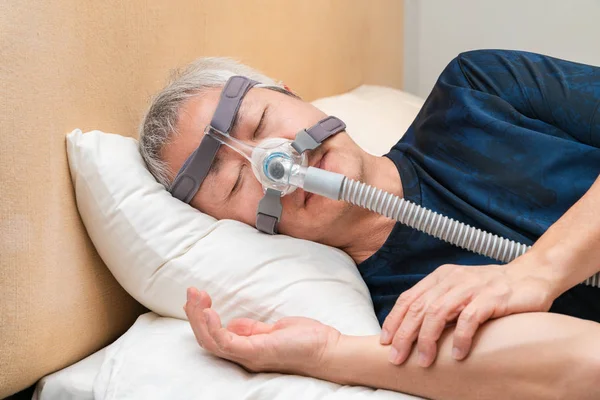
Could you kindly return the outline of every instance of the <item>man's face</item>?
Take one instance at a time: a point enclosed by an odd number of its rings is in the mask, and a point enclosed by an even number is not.
[[[258,204],[264,193],[261,184],[257,181],[247,160],[223,144],[218,151],[214,166],[190,204],[194,207],[218,219],[234,219],[254,226]],[[282,138],[293,140],[298,131],[312,126],[327,115],[308,103],[266,88],[252,88],[243,99],[236,122],[230,132],[232,136],[253,146],[268,138]],[[344,203],[298,190],[282,198],[283,212],[278,227],[279,233],[310,240],[324,242],[326,237],[342,233],[337,231],[353,218],[351,208]],[[175,136],[170,144],[163,149],[162,156],[174,173],[180,169],[187,158],[198,146],[217,106],[221,90],[215,89],[194,97],[187,101],[181,109],[177,128],[180,134]],[[331,137],[315,150],[308,152],[309,165],[335,172],[360,180],[363,172],[366,153],[359,148],[344,131]]]

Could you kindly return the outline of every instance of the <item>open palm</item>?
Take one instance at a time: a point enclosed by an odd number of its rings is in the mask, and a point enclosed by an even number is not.
[[[211,308],[212,302],[209,295],[191,287],[188,291],[188,299],[184,308],[198,343],[206,350],[217,356],[237,363],[249,370],[256,372],[264,371],[297,373],[317,365],[321,360],[328,347],[336,343],[340,335],[338,331],[313,319],[298,317],[283,318],[274,324],[269,324],[245,318],[231,320],[226,329],[222,327],[219,315]]]

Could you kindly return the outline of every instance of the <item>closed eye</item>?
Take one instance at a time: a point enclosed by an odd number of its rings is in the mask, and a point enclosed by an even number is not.
[[[254,133],[253,138],[260,137],[264,128],[264,124],[265,118],[267,115],[269,108],[268,104],[263,111],[257,127]]]
[[[234,195],[241,187],[243,182],[242,181],[244,168],[246,167],[246,164],[242,164],[242,166],[240,167],[237,179],[230,193],[230,196]]]

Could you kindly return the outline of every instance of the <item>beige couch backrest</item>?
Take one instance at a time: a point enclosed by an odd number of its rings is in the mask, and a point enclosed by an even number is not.
[[[133,136],[150,96],[164,84],[171,69],[204,55],[232,56],[286,83],[307,100],[340,93],[365,83],[400,87],[402,72],[402,2],[398,0],[125,0],[82,1],[78,0],[7,0],[0,3],[0,179],[0,398],[29,386],[44,375],[71,364],[116,339],[144,309],[120,288],[93,248],[77,213],[67,165],[64,136],[74,128],[97,129]]]

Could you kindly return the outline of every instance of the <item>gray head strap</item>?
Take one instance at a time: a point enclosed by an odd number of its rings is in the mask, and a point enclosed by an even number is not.
[[[205,134],[199,146],[185,162],[175,178],[170,190],[172,195],[182,201],[189,203],[198,191],[202,183],[208,174],[216,154],[220,147],[220,143],[212,137]],[[233,76],[228,81],[222,91],[219,102],[208,129],[211,127],[224,133],[228,133],[232,126],[244,96],[250,88],[259,83],[242,76]]]
[[[300,154],[307,150],[312,150],[316,148],[325,140],[331,136],[340,132],[346,129],[345,123],[336,117],[332,116],[324,118],[308,129],[299,131],[296,135],[294,142],[292,143],[292,147]]]
[[[205,134],[199,146],[187,159],[175,178],[170,190],[173,196],[184,202],[189,203],[194,197],[208,173],[221,144],[210,135]],[[218,104],[210,124],[206,129],[215,129],[223,133],[229,134],[234,122],[243,98],[250,88],[259,83],[242,76],[232,76],[224,87]],[[327,117],[308,129],[300,131],[292,145],[299,153],[318,147],[322,141],[346,128],[345,124],[335,117]],[[281,192],[273,189],[268,189],[259,204],[256,221],[256,226],[260,231],[271,234],[277,233],[277,225],[282,213]],[[264,87],[282,91],[280,88],[265,85]]]
[[[278,223],[282,213],[281,192],[270,188],[267,188],[264,196],[259,203],[256,220],[256,225],[257,229],[264,233],[273,234],[277,233],[277,223]]]
[[[212,137],[205,134],[200,145],[185,162],[175,179],[170,191],[173,196],[186,203],[190,202],[197,192],[202,183],[208,174],[217,152],[220,147],[220,143]]]

